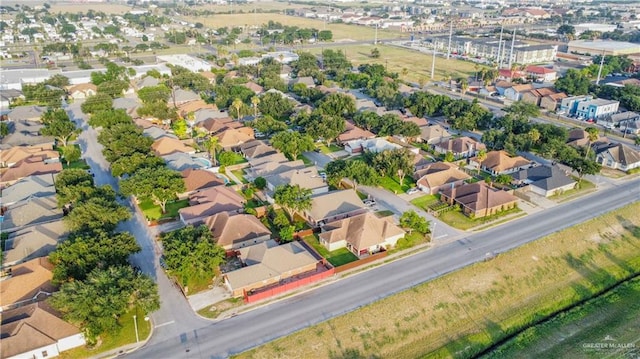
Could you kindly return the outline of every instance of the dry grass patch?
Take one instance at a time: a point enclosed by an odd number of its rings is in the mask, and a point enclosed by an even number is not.
[[[130,6],[123,5],[110,3],[97,3],[93,2],[84,4],[83,3],[65,4],[58,4],[52,3],[49,12],[52,14],[57,14],[58,12],[65,13],[65,12],[72,13],[80,13],[78,12],[86,13],[90,10],[97,12],[103,12],[107,14],[124,14],[135,9]]]
[[[640,271],[640,204],[637,203],[502,254],[490,261],[478,263],[377,302],[340,317],[335,318],[245,353],[239,354],[238,358],[323,358],[335,355],[351,354],[374,355],[386,358],[445,357],[472,357],[499,340],[560,310],[591,296]],[[597,234],[602,238],[599,242],[591,239]]]
[[[200,22],[208,27],[215,28],[226,27],[249,26],[260,26],[267,23],[270,20],[281,23],[286,26],[296,26],[306,28],[314,28],[320,30],[331,30],[333,34],[333,40],[349,39],[357,41],[371,40],[373,42],[375,35],[375,28],[355,25],[327,23],[321,20],[290,16],[281,14],[269,13],[248,13],[246,14],[222,14],[204,17],[183,17],[186,21],[193,22]],[[383,29],[378,29],[378,39],[386,39],[397,38],[401,36],[399,32]]]

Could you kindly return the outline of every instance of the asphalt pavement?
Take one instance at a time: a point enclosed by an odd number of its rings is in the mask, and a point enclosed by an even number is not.
[[[470,234],[431,249],[348,277],[300,294],[264,306],[228,319],[200,325],[200,321],[192,321],[187,317],[177,319],[185,330],[174,330],[156,334],[145,347],[129,355],[130,358],[201,358],[205,359],[223,358],[252,348],[301,329],[353,310],[403,290],[516,247],[623,206],[640,200],[640,178],[635,178],[598,191],[592,195],[559,205],[553,208],[530,215],[480,233]],[[166,302],[163,302],[162,310],[166,310]]]

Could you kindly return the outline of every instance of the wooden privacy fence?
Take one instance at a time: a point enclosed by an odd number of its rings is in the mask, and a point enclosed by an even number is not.
[[[372,262],[387,256],[387,252],[383,251],[369,256],[365,258],[352,262],[343,265],[335,268],[335,272],[336,274],[355,268]]]
[[[265,289],[261,289],[255,292],[251,292],[244,291],[244,303],[251,303],[277,295],[321,280],[333,275],[334,275],[334,268],[330,268],[330,269],[286,283]]]

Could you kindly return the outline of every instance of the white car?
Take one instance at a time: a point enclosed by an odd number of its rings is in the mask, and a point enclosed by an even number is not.
[[[413,187],[406,191],[406,194],[411,195],[419,192],[420,190],[417,188]]]

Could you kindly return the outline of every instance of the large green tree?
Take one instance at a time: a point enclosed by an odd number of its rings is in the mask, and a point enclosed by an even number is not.
[[[271,139],[271,145],[282,152],[292,160],[296,160],[301,153],[306,151],[310,151],[315,148],[313,140],[309,135],[303,135],[297,132],[282,131],[274,135]]]
[[[415,211],[411,210],[403,213],[399,221],[401,226],[410,229],[410,231],[415,230],[423,234],[429,233],[429,223],[423,216],[418,215]]]
[[[97,127],[109,128],[117,124],[133,124],[132,118],[128,115],[124,109],[113,109],[109,105],[109,109],[98,111],[91,115],[89,122],[90,126]]]
[[[210,229],[203,225],[196,227],[190,225],[181,229],[163,234],[162,239],[164,254],[164,259],[168,269],[171,273],[177,276],[185,286],[192,282],[200,282],[204,280],[211,281],[215,275],[216,269],[225,259],[225,252],[223,248],[214,243]]]
[[[103,153],[107,161],[112,163],[122,157],[129,156],[135,153],[139,153],[148,154],[151,149],[152,139],[143,135],[142,130],[132,123],[119,123],[103,130],[98,136],[98,142],[104,146]]]
[[[43,128],[41,129],[41,133],[46,136],[50,136],[54,137],[61,147],[65,147],[70,138],[77,133],[77,129],[74,123],[70,120],[68,115],[64,109],[57,109],[53,110],[51,109],[43,114],[42,118]]]
[[[165,165],[164,160],[153,153],[143,153],[137,152],[130,155],[120,157],[111,164],[111,174],[115,177],[121,177],[124,175],[131,175],[141,168],[150,168],[161,167]]]
[[[112,105],[113,99],[109,94],[103,93],[99,93],[95,95],[88,97],[81,105],[81,109],[83,113],[88,114],[94,114],[112,109]]]
[[[343,116],[350,117],[354,114],[356,110],[355,103],[355,99],[349,95],[341,93],[332,93],[324,98],[320,104],[318,108],[323,114],[330,116],[334,116],[343,117]]]
[[[64,217],[64,222],[71,231],[86,233],[92,233],[99,230],[103,230],[108,232],[114,230],[119,222],[130,219],[131,215],[127,208],[118,204],[114,199],[105,197],[95,196],[87,199],[77,205],[71,210],[70,214]]]
[[[390,176],[397,175],[400,184],[402,184],[406,175],[413,173],[413,159],[414,157],[412,153],[406,149],[400,148],[401,149],[388,150],[377,153],[373,157],[373,167],[383,175],[388,175]]]
[[[83,331],[88,342],[92,344],[96,342],[98,337],[104,333],[117,333],[120,328],[117,320],[130,308],[137,305],[146,314],[159,308],[160,302],[156,284],[147,276],[134,272],[130,266],[119,266],[93,270],[84,281],[71,281],[63,284],[58,292],[54,293],[50,301],[53,307],[62,313],[65,319],[79,326]]]
[[[258,108],[261,113],[266,116],[270,116],[275,119],[281,120],[285,120],[291,113],[293,109],[293,105],[291,101],[276,92],[270,92],[272,93],[267,93],[260,97],[260,101],[258,105]]]
[[[53,281],[58,284],[73,280],[84,280],[91,271],[96,268],[104,269],[112,266],[127,265],[129,256],[141,250],[134,237],[128,233],[116,233],[112,234],[102,231],[97,231],[96,233],[90,234],[73,234],[57,246],[56,250],[52,252],[49,259],[54,266],[53,273]]]
[[[311,208],[311,197],[312,191],[309,189],[300,187],[299,185],[293,185],[288,184],[279,186],[275,189],[274,198],[275,203],[279,205],[286,210],[292,219],[295,212],[300,212]]]
[[[589,93],[589,87],[591,83],[590,79],[586,75],[582,74],[579,70],[573,69],[569,69],[565,74],[555,82],[555,86],[558,91],[561,91],[573,96],[581,95],[585,95]]]
[[[136,172],[130,177],[121,181],[120,184],[121,191],[125,196],[133,195],[142,200],[152,200],[155,204],[160,206],[162,213],[166,213],[166,203],[177,198],[177,194],[186,190],[182,175],[178,172],[165,167],[157,167],[153,168],[142,168]]]

